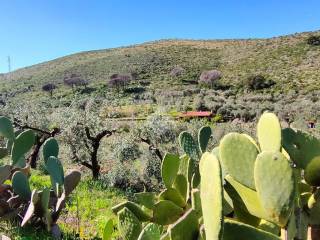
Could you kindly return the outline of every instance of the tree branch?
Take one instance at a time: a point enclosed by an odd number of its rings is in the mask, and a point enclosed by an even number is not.
[[[150,140],[151,139],[145,139],[141,137],[140,136],[141,141],[145,143],[149,146],[149,149],[150,151],[155,153],[156,155],[160,160],[161,162],[163,159],[163,157],[159,149],[152,144]]]

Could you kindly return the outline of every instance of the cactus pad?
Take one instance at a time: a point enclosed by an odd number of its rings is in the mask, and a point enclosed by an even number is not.
[[[24,155],[31,149],[34,144],[35,140],[35,136],[33,131],[31,130],[27,130],[19,134],[13,144],[12,148],[11,157],[12,161],[12,165],[16,165],[20,167],[24,167],[25,166]]]
[[[161,171],[162,180],[167,188],[171,188],[177,175],[179,169],[180,161],[179,156],[172,154],[166,154],[162,162]]]
[[[153,221],[158,224],[163,225],[165,225],[170,224],[174,222],[180,217],[183,212],[183,209],[179,207],[172,202],[167,200],[161,200],[154,206],[153,217]]]
[[[25,200],[29,200],[31,196],[31,192],[28,180],[25,174],[19,171],[17,171],[13,174],[12,179],[12,186],[15,193]]]
[[[209,126],[205,126],[200,129],[198,133],[198,138],[199,148],[202,153],[204,153],[206,151],[210,138],[212,134],[212,131],[210,127]]]
[[[281,240],[281,238],[277,236],[262,230],[253,227],[249,225],[238,222],[230,219],[226,219],[224,225],[224,231],[223,240],[275,240]]]
[[[259,200],[257,192],[243,185],[235,180],[229,175],[227,175],[225,179],[226,179],[226,183],[225,188],[227,192],[232,199],[234,203],[234,205],[238,205],[244,207],[250,214],[255,216],[259,218],[265,218],[266,214]]]
[[[135,198],[135,201],[141,205],[149,209],[153,209],[154,206],[157,200],[157,198],[156,193],[152,192],[142,192],[140,193],[136,193],[134,194]]]
[[[64,185],[65,195],[68,196],[76,187],[79,183],[81,179],[81,174],[80,172],[76,170],[72,170],[64,179]]]
[[[185,131],[180,133],[179,138],[180,145],[183,150],[188,156],[194,160],[198,160],[200,155],[198,146],[191,135],[191,134]]]
[[[63,187],[64,181],[64,177],[63,168],[61,163],[59,159],[55,157],[51,156],[50,156],[47,161],[45,165],[48,172],[49,172],[52,186],[56,194],[56,196],[60,196],[60,192],[59,190],[62,185]]]
[[[126,208],[130,210],[139,220],[143,222],[145,221],[149,221],[151,218],[151,216],[143,210],[140,206],[133,202],[129,201],[126,201],[117,205],[112,208],[112,211],[116,214],[124,208]]]
[[[267,112],[263,114],[262,114],[257,125],[257,132],[258,140],[260,145],[261,151],[280,151],[281,147],[281,128],[279,120],[276,115],[272,113]]]
[[[160,193],[159,198],[161,200],[167,200],[171,201],[177,205],[178,206],[184,208],[186,205],[187,204],[184,197],[180,194],[180,192],[173,188],[167,188]]]
[[[138,240],[160,240],[161,234],[160,230],[160,226],[157,226],[159,225],[152,223],[150,223],[146,225],[140,234],[138,238]]]
[[[287,128],[288,129],[283,129],[282,134],[283,138],[282,142],[283,146],[290,156],[290,157],[299,168],[305,169],[311,160],[317,156],[320,156],[320,141],[316,138],[308,133],[299,130],[295,131],[293,129]]]
[[[0,135],[8,139],[13,140],[15,138],[14,131],[11,121],[7,118],[2,116],[0,118]]]
[[[31,196],[31,200],[29,205],[22,222],[21,225],[22,227],[25,226],[26,223],[30,220],[33,215],[35,210],[35,206],[38,202],[40,198],[39,199],[39,195],[37,191],[35,190],[33,190]]]
[[[173,185],[173,189],[174,188],[178,191],[185,201],[188,199],[189,192],[189,188],[188,183],[184,175],[182,175],[178,174]]]
[[[267,215],[266,221],[267,220],[274,222],[283,227],[285,226],[291,214],[294,202],[295,192],[295,184],[293,171],[286,157],[282,153],[278,152],[266,151],[258,155],[254,171],[255,180],[257,192],[262,205]],[[266,169],[270,169],[270,171],[266,171]]]
[[[318,157],[313,158],[306,167],[304,173],[305,180],[309,185],[314,186],[320,186],[320,156],[316,156]]]
[[[200,192],[202,209],[204,225],[207,239],[222,239],[223,229],[223,197],[222,176],[220,164],[217,158],[213,154],[209,153],[204,153],[200,161],[200,176],[201,174]]]
[[[112,239],[112,235],[114,228],[113,224],[113,220],[111,219],[109,219],[106,224],[104,228],[103,235],[103,240],[110,240]]]
[[[118,227],[120,234],[124,240],[136,240],[139,236],[140,233],[142,229],[142,225],[138,219],[128,208],[124,207],[121,211],[118,212]]]
[[[50,138],[46,140],[43,145],[43,154],[45,163],[50,156],[58,157],[59,151],[59,146],[57,140],[54,138]]]
[[[242,184],[255,190],[253,171],[254,173],[254,164],[259,151],[255,145],[245,135],[236,133],[230,133],[225,136],[221,141],[219,149],[219,153],[222,164],[226,171],[236,180]]]
[[[197,239],[197,238],[199,234],[199,225],[197,215],[193,209],[190,209],[176,222],[168,227],[168,231],[171,239],[174,240],[192,240]]]

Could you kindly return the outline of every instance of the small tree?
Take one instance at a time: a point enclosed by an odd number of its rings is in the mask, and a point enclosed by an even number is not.
[[[216,70],[211,70],[207,71],[204,71],[200,76],[200,78],[198,82],[199,84],[209,86],[212,88],[213,88],[218,85],[218,80],[221,79],[222,75],[222,73],[220,71]]]
[[[108,85],[112,88],[116,88],[118,92],[120,89],[124,90],[129,84],[131,80],[131,76],[127,75],[117,74],[113,74],[112,76],[111,74],[109,81],[108,80]]]
[[[309,45],[316,46],[320,46],[320,35],[318,36],[313,35],[309,37],[308,36],[307,42]]]
[[[75,87],[79,87],[84,86],[84,88],[87,88],[88,82],[89,84],[88,80],[87,80],[83,78],[79,75],[75,74],[71,74],[70,76],[66,76],[63,81],[64,81],[64,84],[70,87],[74,90]]]
[[[49,84],[46,84],[42,86],[42,90],[46,92],[50,92],[49,93],[52,98],[53,92],[57,87],[56,85],[52,83],[47,83]]]

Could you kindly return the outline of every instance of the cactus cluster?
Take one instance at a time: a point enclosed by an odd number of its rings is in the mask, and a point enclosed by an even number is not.
[[[182,132],[179,137],[181,147],[184,153],[183,155],[167,154],[164,156],[161,167],[161,173],[165,189],[158,194],[150,192],[135,193],[134,201],[126,201],[117,205],[112,208],[113,212],[118,215],[118,229],[123,239],[130,240],[134,240],[138,239],[142,240],[153,239],[184,239],[182,240],[195,239],[199,234],[198,221],[201,214],[201,205],[199,183],[199,168],[198,164],[202,153],[206,151],[208,143],[212,133],[210,127],[202,127],[198,133],[198,139],[196,140],[187,132]]]
[[[50,176],[52,188],[36,189],[30,189],[29,178],[31,174],[30,166],[26,161],[26,155],[33,146],[35,140],[35,136],[32,130],[18,131],[14,132],[14,127],[9,119],[5,117],[0,117],[0,136],[6,139],[6,146],[0,148],[0,159],[10,159],[7,165],[0,166],[0,220],[4,220],[19,221],[22,227],[29,223],[39,225],[39,222],[43,223],[49,232],[56,223],[61,211],[65,205],[66,199],[76,187],[80,181],[81,175],[79,171],[74,170],[65,176],[62,165],[58,157],[59,147],[56,139],[52,138],[48,139],[44,144],[43,149],[43,155],[45,163],[45,167]]]
[[[185,154],[181,156],[166,154],[162,163],[162,178],[166,188],[158,195],[154,193],[137,193],[135,202],[125,202],[112,208],[119,218],[118,228],[122,237],[129,240],[143,239],[166,240],[188,239],[232,240],[256,239],[263,240],[278,240],[284,238],[288,240],[299,239],[308,240],[308,227],[313,233],[313,237],[318,237],[316,233],[320,224],[320,140],[307,133],[290,128],[282,129],[279,120],[274,114],[267,112],[261,116],[257,126],[257,140],[245,134],[235,133],[230,133],[223,137],[219,144],[211,151],[206,150],[211,134],[211,129],[207,127],[200,129],[197,142],[188,132],[180,133],[180,144]]]

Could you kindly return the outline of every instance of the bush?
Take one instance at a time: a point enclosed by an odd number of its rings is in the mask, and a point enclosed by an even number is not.
[[[46,92],[49,92],[52,97],[53,92],[57,87],[56,85],[52,83],[47,83],[49,84],[46,84],[42,86],[42,90]]]
[[[210,70],[208,71],[204,71],[200,76],[199,82],[198,83],[202,85],[211,86],[209,87],[214,88],[219,85],[218,82],[218,80],[222,77],[222,73],[220,71],[216,70]]]
[[[175,67],[171,70],[170,75],[172,77],[176,77],[181,76],[184,72],[185,74],[185,69],[180,66],[177,66]]]
[[[248,77],[246,85],[251,90],[259,90],[267,88],[269,88],[274,85],[275,85],[275,82],[272,80],[267,80],[264,76],[259,74],[260,75],[252,75]]]
[[[130,75],[114,74],[112,76],[111,74],[109,81],[108,80],[108,85],[112,88],[116,88],[118,90],[123,89],[127,86],[128,86],[132,78]]]
[[[64,84],[73,88],[76,86],[77,87],[82,86],[87,87],[88,83],[89,83],[88,80],[86,80],[79,75],[77,74],[71,74],[70,76],[66,76],[63,81],[64,81]]]
[[[320,35],[317,36],[313,35],[311,36],[307,39],[307,43],[310,45],[315,46],[320,46]]]

